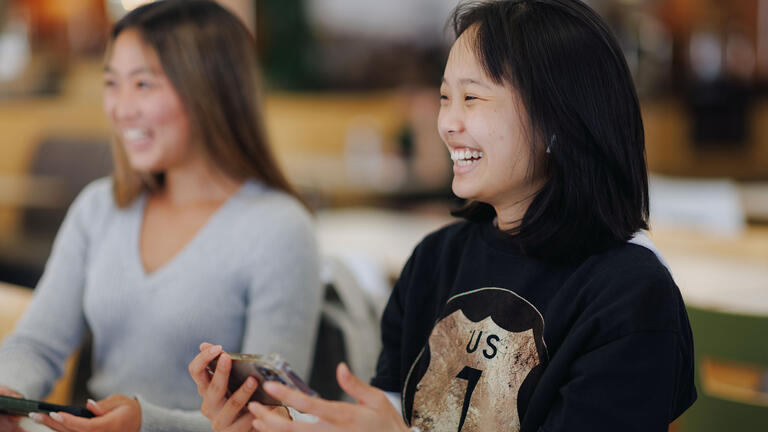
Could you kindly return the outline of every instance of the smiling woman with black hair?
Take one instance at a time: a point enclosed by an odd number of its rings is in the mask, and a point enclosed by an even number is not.
[[[469,203],[454,214],[468,219],[430,234],[416,247],[393,291],[381,322],[383,347],[371,386],[362,383],[343,365],[338,368],[338,382],[359,404],[312,399],[277,384],[265,384],[265,390],[290,406],[320,418],[314,425],[292,422],[255,403],[248,405],[253,427],[261,431],[404,431],[410,428],[425,431],[662,431],[694,401],[692,336],[683,300],[669,271],[642,230],[648,228],[648,192],[642,119],[630,73],[616,40],[599,17],[579,0],[509,0],[462,5],[455,13],[453,23],[458,38],[451,49],[442,81],[438,130],[454,162],[453,192]],[[249,390],[243,389],[224,405],[232,414],[244,406],[238,403]],[[204,351],[194,360],[190,370],[200,369],[212,356]]]

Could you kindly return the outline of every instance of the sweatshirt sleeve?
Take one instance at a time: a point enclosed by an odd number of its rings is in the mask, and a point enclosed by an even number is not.
[[[669,408],[675,406],[678,395],[676,385],[681,362],[680,347],[675,333],[667,331],[649,331],[630,334],[599,347],[575,360],[569,369],[567,382],[562,386],[540,432],[611,431],[666,432],[675,415]]]
[[[61,375],[66,359],[81,344],[86,326],[83,310],[83,296],[89,239],[88,228],[93,226],[93,219],[97,218],[106,196],[110,199],[108,183],[102,180],[91,184],[75,200],[58,232],[42,277],[36,288],[32,301],[11,335],[5,340],[0,349],[0,384],[11,388],[28,398],[42,399],[49,392],[55,379]]]
[[[586,305],[581,316],[571,328],[548,367],[548,382],[541,381],[539,385],[551,386],[553,401],[541,405],[549,406],[541,430],[547,432],[570,431],[625,431],[666,432],[670,423],[692,404],[697,395],[693,383],[693,342],[683,300],[668,271],[660,266],[613,266],[596,277],[582,295],[571,300]]]
[[[405,293],[413,275],[413,270],[416,250],[406,263],[400,276],[393,289],[382,315],[381,324],[381,330],[382,346],[377,363],[375,376],[371,380],[371,384],[387,392],[401,392],[402,344],[403,321],[405,312]]]

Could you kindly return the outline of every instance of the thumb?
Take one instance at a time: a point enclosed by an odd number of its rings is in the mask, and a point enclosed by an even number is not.
[[[374,408],[382,406],[383,403],[390,404],[383,392],[365,383],[352,373],[346,363],[341,362],[337,368],[337,380],[341,388],[348,394],[357,400],[358,403]]]
[[[105,414],[105,413],[109,411],[104,409],[101,404],[92,399],[88,399],[87,401],[86,408],[91,411],[94,415],[99,416],[101,416]]]
[[[124,396],[113,394],[104,399],[97,402],[91,399],[88,399],[87,408],[97,416],[101,416],[113,410],[122,404]]]

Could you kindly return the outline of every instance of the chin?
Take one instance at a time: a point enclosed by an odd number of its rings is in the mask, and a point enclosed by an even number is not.
[[[149,159],[140,157],[130,157],[130,165],[133,170],[140,172],[156,172],[164,170],[164,167],[157,161],[153,159]]]
[[[476,195],[471,188],[466,185],[458,184],[454,179],[452,186],[452,190],[454,194],[459,198],[464,199],[475,199]]]

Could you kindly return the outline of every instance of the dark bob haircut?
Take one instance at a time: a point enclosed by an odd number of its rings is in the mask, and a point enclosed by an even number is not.
[[[537,154],[550,145],[543,167],[528,167],[546,170],[548,181],[535,196],[520,225],[512,234],[516,234],[525,254],[551,261],[577,261],[625,242],[641,229],[648,229],[648,192],[642,119],[637,96],[626,61],[614,36],[597,14],[579,0],[501,0],[460,5],[454,12],[451,21],[457,38],[469,29],[474,32],[473,49],[487,76],[497,84],[509,84],[516,90],[527,112],[531,154]],[[492,206],[474,200],[452,214],[471,220],[488,220],[496,215]]]

